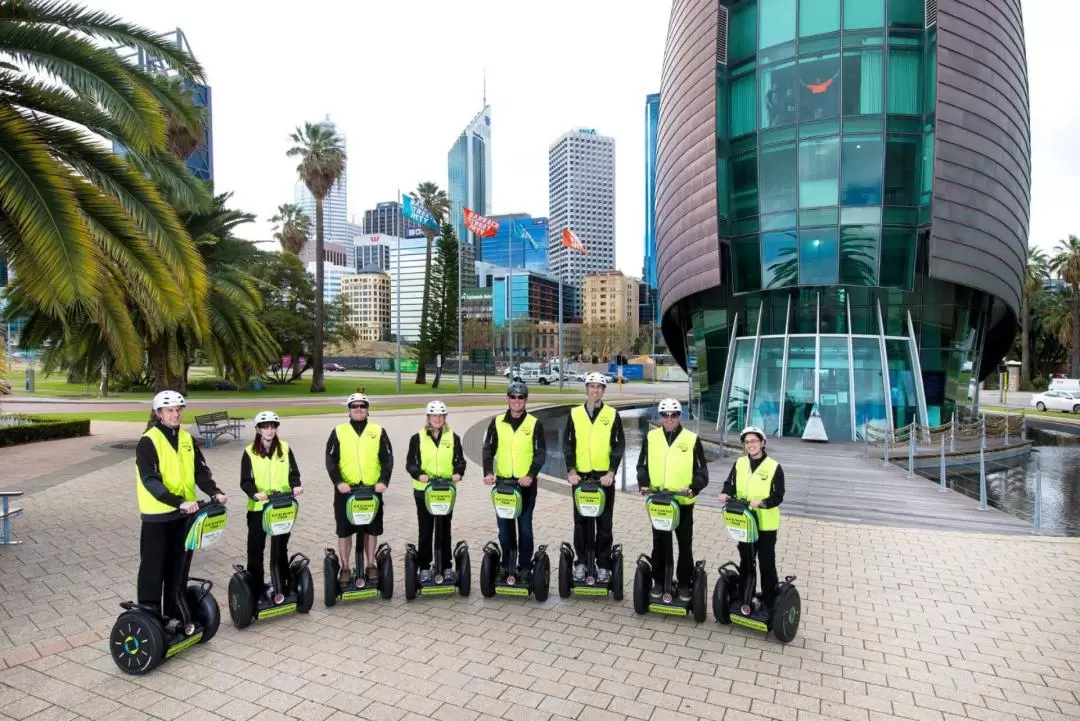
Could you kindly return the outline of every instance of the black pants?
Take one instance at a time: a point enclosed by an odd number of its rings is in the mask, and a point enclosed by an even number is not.
[[[608,570],[612,570],[611,550],[613,539],[612,526],[614,499],[615,501],[614,485],[602,488],[605,495],[605,509],[601,516],[594,519],[582,517],[578,511],[576,503],[572,503],[574,522],[574,547],[578,563],[584,563],[586,552],[586,528],[589,523],[596,522],[595,536],[594,541],[597,567]]]
[[[180,595],[183,591],[182,587],[186,552],[184,547],[188,518],[180,518],[173,520],[158,522],[142,521],[140,541],[140,564],[137,583],[138,603],[154,608],[168,618],[180,619]],[[161,605],[164,597],[164,609]]]
[[[765,605],[772,606],[778,581],[775,558],[775,548],[778,531],[759,531],[759,537],[756,544],[739,543],[738,548],[740,555],[740,580],[743,588],[750,582],[754,580],[749,573],[754,561],[754,554],[756,549],[757,563],[761,577],[760,591]]]
[[[533,564],[533,557],[534,541],[532,519],[537,496],[537,482],[536,479],[527,487],[520,487],[522,498],[522,511],[517,521],[498,519],[498,527],[503,565],[506,569],[510,551],[515,549],[518,553],[516,566],[523,571],[531,571]]]
[[[442,540],[441,556],[435,569],[439,573],[446,569],[451,568],[451,542],[452,512],[445,516],[435,517],[427,511],[424,499],[424,491],[414,490],[414,499],[416,504],[418,524],[417,564],[419,570],[430,570],[433,558],[434,548],[434,536],[436,525],[441,525],[443,533]]]
[[[248,511],[247,516],[248,533],[247,544],[247,569],[249,574],[251,588],[258,598],[264,591],[264,567],[263,558],[267,535],[262,527],[262,512]],[[276,589],[279,593],[286,594],[289,582],[288,565],[288,543],[291,533],[271,537],[271,547],[273,552],[276,545],[277,555],[277,564],[280,577],[281,587]]]
[[[692,550],[693,532],[693,505],[680,505],[680,524],[675,533],[679,548],[679,554],[676,569],[677,583],[681,586],[692,586],[694,562]],[[658,531],[654,529],[652,558],[653,566],[653,581],[662,587],[665,582],[664,574],[665,560],[673,553],[671,533]]]

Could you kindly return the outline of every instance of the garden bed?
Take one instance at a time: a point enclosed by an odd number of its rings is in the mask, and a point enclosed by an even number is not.
[[[61,419],[13,414],[0,415],[0,447],[4,447],[33,442],[86,436],[90,435],[90,419]]]

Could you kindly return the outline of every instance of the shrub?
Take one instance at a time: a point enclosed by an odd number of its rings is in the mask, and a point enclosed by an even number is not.
[[[39,441],[88,436],[90,432],[90,418],[67,420],[21,415],[0,416],[0,447],[9,446]]]
[[[237,390],[237,386],[233,382],[226,379],[218,378],[198,378],[189,381],[187,384],[187,391],[220,391],[222,390],[233,391]]]
[[[1046,390],[1048,386],[1048,382],[1046,378],[1040,376],[1033,379],[1031,384],[1033,389],[1037,392],[1041,392]]]

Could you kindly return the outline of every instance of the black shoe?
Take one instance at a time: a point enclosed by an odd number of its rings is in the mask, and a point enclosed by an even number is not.
[[[532,581],[532,568],[528,569],[519,569],[518,572],[519,585],[525,586],[529,586]]]
[[[680,601],[687,602],[691,600],[692,590],[690,586],[686,585],[679,585],[678,590],[678,597]]]
[[[663,594],[663,589],[661,585],[655,582],[650,593],[651,598],[655,599],[659,599]]]
[[[505,585],[507,580],[508,574],[505,569],[501,569],[497,572],[495,582],[500,585]]]

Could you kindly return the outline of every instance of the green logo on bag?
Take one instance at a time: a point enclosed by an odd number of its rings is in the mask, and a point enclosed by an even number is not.
[[[651,501],[647,503],[648,512],[653,528],[660,531],[675,531],[678,527],[680,519],[680,513],[678,507],[675,502],[661,503],[655,503]]]
[[[438,516],[448,515],[453,508],[457,491],[453,487],[436,489],[430,486],[425,491],[424,497],[426,508],[431,515]]]
[[[522,500],[520,492],[516,489],[512,491],[507,492],[496,489],[492,493],[492,498],[496,513],[498,518],[506,520],[514,520],[519,517],[522,509]]]
[[[575,501],[579,514],[584,517],[593,518],[601,516],[604,512],[606,499],[603,491],[598,489],[594,490],[585,490],[579,487],[575,489],[574,494]]]
[[[347,509],[347,514],[352,524],[356,526],[365,526],[371,523],[378,510],[380,500],[376,497],[366,498],[358,498],[354,496],[349,499]]]
[[[189,528],[185,541],[185,549],[191,551],[201,550],[212,545],[217,542],[223,533],[227,523],[228,515],[226,510],[222,507],[218,507],[212,514],[204,510],[197,513]]]
[[[298,515],[298,504],[294,501],[283,505],[266,505],[263,510],[262,517],[262,524],[264,532],[272,536],[280,536],[290,532]]]

